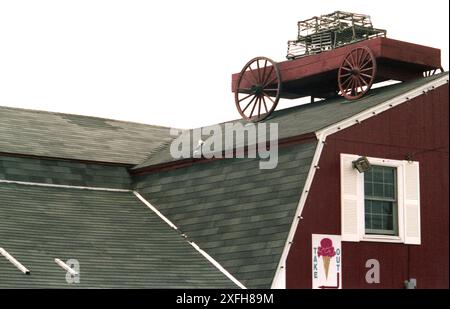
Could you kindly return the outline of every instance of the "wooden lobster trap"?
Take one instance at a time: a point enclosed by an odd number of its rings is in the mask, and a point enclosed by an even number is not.
[[[357,100],[369,91],[373,84],[389,80],[405,81],[434,73],[441,68],[439,49],[419,45],[386,38],[386,31],[374,28],[368,15],[357,14],[338,11],[333,13],[298,22],[298,36],[296,40],[288,41],[287,61],[278,63],[266,57],[257,57],[250,60],[240,72],[232,75],[232,90],[235,94],[235,104],[242,117],[248,121],[260,121],[268,117],[275,110],[280,98],[294,99],[309,96],[316,98],[325,98],[340,95],[349,100]]]

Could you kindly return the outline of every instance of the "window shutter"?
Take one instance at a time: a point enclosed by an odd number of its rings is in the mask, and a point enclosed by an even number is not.
[[[420,210],[420,187],[419,166],[419,162],[406,162],[404,166],[404,226],[405,244],[414,244],[418,245],[421,244]]]
[[[341,179],[341,235],[343,241],[352,241],[357,242],[360,240],[358,226],[359,228],[358,212],[359,207],[362,207],[361,202],[362,197],[359,196],[359,174],[357,170],[353,168],[352,160],[353,162],[357,157],[354,156],[341,154],[341,169],[340,173]]]

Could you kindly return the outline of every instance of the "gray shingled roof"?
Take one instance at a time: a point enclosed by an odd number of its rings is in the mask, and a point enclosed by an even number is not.
[[[441,73],[430,77],[418,79],[370,90],[368,93],[358,100],[349,101],[341,97],[337,97],[326,100],[320,101],[310,104],[306,104],[276,111],[268,118],[263,122],[268,123],[278,123],[279,139],[287,138],[315,132],[321,129],[351,117],[367,109],[375,106],[395,97],[449,73]],[[154,153],[141,163],[133,168],[135,169],[175,161],[171,155],[169,145],[167,145],[159,151]],[[241,118],[230,122],[235,122],[246,123]]]
[[[2,256],[0,256],[0,288],[60,288],[64,287],[127,288],[237,288],[232,282],[211,264],[180,236],[179,232],[172,229],[134,196],[131,192],[113,192],[43,187],[0,183],[0,245],[32,271],[30,275],[24,275]],[[54,258],[59,258],[64,261],[76,258],[80,264],[80,284],[70,285],[65,280],[66,273],[54,262]]]
[[[0,153],[24,154],[38,156],[129,164],[133,165],[143,161],[151,151],[158,147],[162,143],[172,139],[169,134],[169,128],[100,118],[49,112],[5,107],[0,107]]]
[[[316,147],[316,141],[279,149],[278,167],[271,170],[259,170],[259,161],[255,159],[226,159],[203,163],[180,169],[141,176],[135,179],[136,188],[142,194],[156,207],[227,270],[246,286],[250,288],[270,288],[298,204]]]

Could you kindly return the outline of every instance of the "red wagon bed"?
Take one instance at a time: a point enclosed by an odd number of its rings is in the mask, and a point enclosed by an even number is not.
[[[308,96],[323,98],[339,94],[351,99],[357,99],[370,89],[371,84],[388,80],[395,80],[404,81],[417,78],[441,68],[440,50],[433,48],[382,37],[377,37],[319,53],[277,63],[267,58],[259,57],[252,59],[241,72],[232,75],[232,90],[235,94],[237,107],[243,118],[253,121],[258,121],[264,119],[275,109],[279,98],[293,99]]]

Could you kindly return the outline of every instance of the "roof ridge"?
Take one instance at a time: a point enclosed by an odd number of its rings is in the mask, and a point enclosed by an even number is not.
[[[146,157],[138,164],[131,168],[133,169],[143,164],[149,160],[150,160],[151,156],[166,149],[173,141],[176,137],[175,137],[170,140],[161,142],[160,144],[150,151]]]
[[[84,115],[73,113],[56,112],[54,111],[42,110],[26,108],[18,107],[6,106],[0,105],[0,109],[4,109],[17,110],[26,111],[36,113],[51,114],[65,116],[75,116],[85,118],[95,119],[102,120],[124,123],[140,125],[158,128],[170,129],[171,127],[166,126],[149,124],[138,122],[133,121],[121,120],[109,118],[100,117],[96,116]]]

